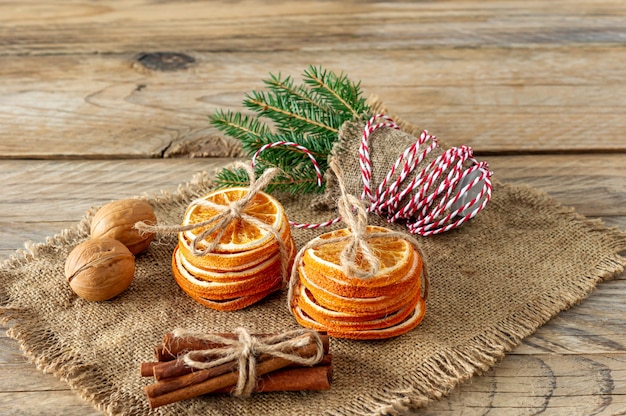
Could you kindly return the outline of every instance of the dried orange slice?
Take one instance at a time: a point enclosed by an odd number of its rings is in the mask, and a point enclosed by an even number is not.
[[[426,307],[425,302],[421,297],[418,298],[416,306],[407,318],[401,322],[392,326],[378,329],[348,330],[350,329],[332,329],[314,320],[304,312],[297,305],[293,310],[296,321],[302,326],[320,331],[326,331],[328,335],[334,337],[361,340],[366,340],[385,339],[402,335],[410,331],[419,325],[424,318]]]
[[[252,295],[240,297],[238,298],[219,301],[209,299],[193,294],[189,294],[193,299],[199,303],[210,308],[220,311],[235,311],[246,307],[258,302],[272,293],[280,290],[282,286],[281,281],[278,284],[268,289]]]
[[[224,269],[208,268],[199,267],[186,256],[182,246],[179,245],[178,250],[179,251],[178,260],[179,265],[184,268],[197,279],[206,281],[221,282],[225,282],[242,280],[254,275],[258,276],[262,274],[270,267],[281,267],[280,249],[276,243],[275,249],[269,252],[267,256],[261,257],[260,261],[248,264],[246,268],[236,268]],[[290,261],[295,257],[296,247],[292,237],[290,237],[285,243],[287,254]]]
[[[273,238],[266,243],[256,248],[247,251],[231,253],[212,252],[208,252],[200,256],[194,255],[191,246],[191,240],[183,233],[179,233],[179,245],[182,255],[194,266],[205,270],[220,271],[236,271],[246,269],[262,262],[274,255],[279,248],[278,242]],[[278,232],[284,242],[293,242],[287,218],[283,217],[283,228]],[[206,245],[200,244],[200,250],[205,249]]]
[[[203,305],[219,310],[234,310],[243,308],[282,288],[284,266],[291,268],[297,249],[291,233],[289,222],[282,206],[274,197],[260,191],[251,196],[248,188],[229,188],[215,191],[202,198],[210,204],[195,201],[187,208],[182,226],[203,223],[209,225],[179,233],[177,246],[172,255],[172,270],[175,280],[185,293]],[[228,213],[228,223],[217,230],[211,231],[219,222],[224,211]],[[251,197],[239,213],[231,213],[238,206],[237,201]]]
[[[172,267],[173,273],[175,279],[181,288],[188,294],[193,297],[201,297],[208,300],[216,300],[232,299],[246,296],[250,296],[267,290],[282,282],[280,263],[276,264],[270,265],[264,273],[236,281],[226,282],[212,282],[199,280],[180,265],[180,255],[178,249],[173,252]]]
[[[235,274],[229,278],[221,279],[209,279],[203,278],[194,273],[194,269],[189,270],[186,266],[179,250],[175,250],[174,257],[176,267],[178,272],[189,281],[189,284],[194,285],[197,292],[202,293],[209,294],[213,292],[228,291],[235,292],[258,285],[267,280],[274,279],[281,271],[281,265],[280,260],[277,256],[265,263],[254,268],[254,270],[240,272]]]
[[[398,324],[405,320],[414,310],[420,298],[415,294],[406,300],[405,304],[396,309],[367,320],[358,319],[361,314],[340,313],[326,309],[317,304],[308,291],[305,290],[300,292],[300,296],[298,302],[298,307],[307,315],[319,323],[323,324],[328,330],[339,331],[358,331],[387,328]]]
[[[325,289],[340,296],[355,298],[366,298],[387,295],[389,296],[398,295],[406,291],[416,277],[418,278],[421,274],[423,265],[420,256],[415,252],[411,257],[411,262],[406,269],[399,270],[397,276],[389,277],[386,279],[378,279],[374,277],[370,279],[358,279],[345,277],[343,278],[336,277],[326,274],[320,273],[318,269],[311,267],[303,260],[303,265],[306,270],[307,280],[313,284]]]
[[[350,229],[337,230],[320,236],[311,242],[312,247],[305,250],[297,269],[297,275],[290,306],[295,317],[300,325],[313,329],[327,331],[331,336],[354,339],[382,339],[400,335],[414,328],[423,320],[425,308],[421,285],[427,281],[420,251],[409,241],[394,235],[384,236],[392,230],[381,227],[367,226],[366,234],[376,233],[381,235],[367,238],[367,243],[381,265],[379,271],[369,279],[346,275],[341,265],[340,255],[349,240],[333,241],[350,235]],[[357,251],[355,261],[359,268],[366,270],[370,265],[366,263],[363,253]]]
[[[421,280],[419,276],[420,271],[417,267],[418,262],[416,261],[416,265],[401,283],[392,285],[386,293],[377,295],[370,297],[354,297],[344,296],[318,285],[309,279],[304,267],[299,268],[300,281],[315,299],[316,303],[325,308],[335,311],[340,311],[352,313],[357,313],[363,316],[366,314],[383,315],[397,309],[411,298],[415,296],[421,288]]]
[[[414,247],[406,240],[397,238],[368,238],[367,243],[382,265],[378,275],[367,280],[344,275],[340,262],[340,255],[348,241],[332,242],[308,249],[304,254],[303,261],[307,267],[331,278],[346,282],[351,285],[359,287],[386,286],[390,280],[395,280],[399,276],[403,276],[411,265],[413,255],[415,251]],[[316,243],[320,240],[328,240],[349,235],[350,229],[341,229],[320,235],[311,242]],[[378,233],[387,233],[391,230],[382,227],[368,226],[365,234]],[[354,262],[360,267],[368,270],[362,255],[359,251]]]
[[[279,252],[263,262],[248,269],[233,272],[229,271],[217,272],[209,271],[198,268],[189,263],[185,257],[181,253],[180,248],[177,248],[175,253],[176,263],[179,269],[183,269],[196,280],[203,282],[223,283],[240,282],[253,278],[264,278],[269,275],[273,275],[277,272],[282,274],[282,260]],[[287,244],[287,268],[290,268],[296,253],[296,249],[295,245]]]
[[[243,218],[235,218],[227,226],[214,252],[221,253],[236,253],[249,251],[264,245],[274,237],[272,233]],[[260,190],[243,209],[243,213],[277,230],[281,230],[283,226],[284,212],[282,205],[273,197]],[[202,199],[227,208],[235,201],[241,200],[249,191],[247,187],[221,189],[206,195]],[[198,223],[211,219],[220,214],[217,210],[207,206],[197,204],[193,204],[187,208],[182,225]],[[184,232],[185,237],[191,241],[205,229],[197,229]],[[218,230],[205,238],[207,244],[215,239],[222,230]]]

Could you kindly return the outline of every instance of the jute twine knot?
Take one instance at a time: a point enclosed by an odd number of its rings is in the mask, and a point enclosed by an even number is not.
[[[338,181],[341,192],[341,196],[338,201],[338,210],[341,218],[351,232],[347,239],[347,243],[340,255],[340,261],[344,274],[361,278],[368,278],[377,274],[381,267],[380,262],[371,249],[367,241],[372,234],[367,235],[368,217],[367,210],[361,200],[348,193],[342,178],[342,172],[335,158],[331,158],[330,166],[335,172],[339,180]],[[356,258],[360,251],[364,261],[369,267],[365,270],[356,264]],[[326,240],[326,243],[333,241],[333,240]]]
[[[215,252],[230,223],[236,220],[243,220],[253,225],[272,234],[278,243],[281,262],[283,280],[287,279],[289,254],[285,243],[280,236],[280,231],[273,227],[244,212],[249,203],[260,193],[281,170],[277,168],[268,168],[259,178],[255,177],[254,169],[248,164],[241,162],[236,162],[231,165],[235,168],[243,168],[247,172],[250,182],[248,192],[240,199],[232,202],[228,205],[222,205],[200,198],[193,200],[190,204],[189,209],[195,206],[204,206],[215,210],[219,214],[207,220],[186,225],[152,225],[142,221],[135,224],[135,228],[140,231],[164,234],[176,234],[183,232],[205,228],[191,240],[191,253],[196,256],[202,256]],[[218,233],[211,241],[204,240],[213,233]],[[203,242],[207,246],[204,248],[199,247]]]
[[[328,244],[332,244],[347,241],[347,243],[340,254],[340,264],[342,271],[346,276],[368,279],[374,277],[379,273],[381,265],[379,260],[370,247],[368,240],[380,238],[399,238],[408,241],[419,253],[423,257],[418,241],[413,237],[402,232],[395,231],[367,233],[368,219],[368,211],[362,200],[348,193],[343,177],[343,173],[335,156],[329,160],[329,166],[335,174],[341,194],[337,203],[341,221],[345,223],[350,231],[349,235],[325,239],[315,239],[308,242],[297,254],[292,267],[289,283],[287,300],[289,308],[294,295],[294,291],[298,278],[298,268],[306,250]],[[423,264],[423,273],[425,287],[423,296],[425,300],[428,290],[428,279],[425,262]],[[367,267],[360,266],[358,260],[359,255],[362,261],[360,263]]]
[[[255,388],[257,381],[256,369],[258,357],[263,354],[278,358],[282,358],[301,365],[311,366],[321,361],[324,354],[322,340],[316,331],[305,329],[299,329],[261,338],[252,335],[245,329],[240,327],[233,330],[238,339],[226,338],[216,334],[198,333],[181,329],[177,329],[172,332],[175,337],[193,337],[202,339],[210,342],[224,345],[223,347],[201,350],[190,351],[184,354],[183,359],[187,366],[197,369],[206,369],[236,361],[238,369],[238,380],[233,392],[235,396],[249,396]],[[315,354],[309,357],[304,357],[294,353],[293,350],[314,343],[316,347]]]

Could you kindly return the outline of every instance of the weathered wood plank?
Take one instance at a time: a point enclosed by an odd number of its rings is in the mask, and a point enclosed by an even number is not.
[[[120,197],[154,193],[160,190],[174,191],[179,184],[192,180],[194,175],[202,171],[211,173],[234,159],[197,158],[193,159],[125,160],[51,161],[5,160],[0,163],[0,181],[3,185],[1,192],[0,215],[4,228],[10,230],[13,224],[28,233],[28,224],[46,224],[60,223],[64,225],[79,218],[87,209]],[[485,157],[494,173],[494,177],[502,182],[525,183],[543,190],[564,204],[576,207],[585,216],[626,216],[626,155],[577,155],[490,156]]]
[[[194,1],[154,3],[146,0],[129,2],[119,1],[102,5],[79,1],[46,6],[26,3],[17,8],[10,2],[0,8],[0,55],[138,52],[142,50],[267,51],[287,50],[372,49],[412,48],[439,45],[451,47],[574,44],[622,44],[625,31],[622,18],[626,12],[623,3],[614,1],[592,2],[485,2],[475,1],[434,3],[388,2],[345,2],[213,2],[209,4]]]
[[[3,370],[0,374],[0,385],[6,386],[11,385],[12,390],[10,392],[18,393],[21,392],[33,392],[60,391],[70,390],[66,384],[50,375],[43,375],[46,377],[38,377],[33,370],[37,371],[32,364],[24,363],[6,364],[2,365]],[[9,392],[8,390],[2,393]]]
[[[89,208],[123,197],[156,193],[160,191],[175,191],[181,183],[192,181],[195,175],[203,171],[211,174],[218,168],[235,159],[206,158],[202,159],[122,160],[96,161],[3,161],[0,165],[0,180],[3,184],[1,205],[2,221],[45,222],[77,220]]]
[[[118,198],[155,193],[161,190],[175,191],[178,185],[191,180],[195,174],[204,170],[211,173],[232,159],[199,159],[120,160],[100,161],[26,161],[8,160],[0,162],[0,181],[3,185],[0,196],[0,253],[6,258],[27,241],[43,241],[45,237],[59,232],[81,218],[88,209]],[[575,207],[581,214],[593,217],[602,217],[608,225],[626,229],[626,162],[623,155],[536,155],[523,157],[507,156],[490,156],[486,158],[497,179],[504,182],[525,183],[543,190],[563,204]]]
[[[30,415],[57,414],[83,416],[101,414],[83,400],[70,389],[68,385],[49,374],[44,374],[33,365],[29,364],[19,349],[18,343],[5,335],[6,325],[0,325],[0,380],[0,414],[5,415]]]
[[[53,415],[76,416],[91,416],[102,415],[102,412],[98,411],[80,399],[77,394],[68,389],[61,390],[33,391],[7,392],[0,392],[0,407],[2,407],[2,414],[8,416],[30,416]],[[41,374],[42,380],[46,380],[51,384],[55,384],[55,380],[49,380],[53,377]]]
[[[286,52],[272,54],[271,61],[258,59],[257,53],[190,53],[196,61],[190,69],[172,72],[150,71],[137,64],[134,54],[114,55],[62,56],[0,57],[0,135],[13,139],[0,141],[0,158],[112,158],[158,157],[173,154],[182,141],[204,141],[207,155],[223,155],[232,150],[233,142],[225,142],[213,137],[222,135],[209,125],[207,117],[217,108],[240,109],[245,92],[263,87],[261,80],[270,72],[283,72],[297,77],[311,63],[346,72],[355,80],[361,80],[366,94],[375,93],[387,103],[390,111],[425,128],[451,145],[469,144],[478,152],[511,153],[561,151],[575,152],[626,151],[622,134],[626,126],[622,62],[626,61],[626,49],[582,47],[578,49],[511,49],[504,56],[498,51],[484,48],[470,49],[386,50]],[[380,61],[394,63],[383,70],[375,64]],[[589,72],[588,59],[594,61],[594,70]]]
[[[584,215],[593,217],[602,216],[615,216],[622,215],[626,206],[626,155],[619,154],[613,155],[608,154],[604,155],[544,155],[511,157],[507,156],[485,157],[494,173],[494,177],[503,182],[529,185],[542,190],[546,192],[561,203],[575,208]]]
[[[7,325],[0,324],[0,365],[7,365],[23,364],[26,362],[26,358],[20,352],[18,343],[14,340],[6,335],[5,332],[8,327]]]
[[[430,405],[418,414],[422,415],[457,414],[481,415],[494,414],[519,415],[531,415],[543,413],[553,415],[583,415],[602,414],[611,415],[624,414],[626,410],[626,392],[623,387],[626,381],[626,353],[608,355],[599,354],[567,356],[547,354],[539,354],[530,356],[513,354],[508,356],[497,366],[483,376],[474,378],[469,382],[452,391],[449,396]]]

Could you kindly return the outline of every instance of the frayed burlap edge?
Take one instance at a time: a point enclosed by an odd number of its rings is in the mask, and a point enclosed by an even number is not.
[[[11,325],[6,334],[17,341],[28,362],[34,364],[38,370],[54,376],[64,382],[84,400],[100,411],[111,415],[120,413],[120,405],[110,399],[117,392],[116,385],[105,389],[99,379],[99,375],[91,365],[84,363],[81,357],[70,352],[72,348],[61,343],[54,333],[48,330],[26,309],[14,306],[15,302],[5,292],[0,292],[0,322]],[[57,247],[63,245],[74,245],[89,237],[91,219],[99,207],[94,207],[86,212],[82,219],[71,227],[63,230],[58,234],[47,238],[43,243],[26,242],[24,249],[19,250],[0,265],[0,271],[18,268],[46,252],[55,252]],[[153,207],[176,205],[185,208],[189,201],[204,194],[213,187],[212,177],[206,172],[199,172],[187,183],[179,185],[178,189],[172,193],[164,191],[152,195],[144,194],[135,196],[135,198],[149,201]]]

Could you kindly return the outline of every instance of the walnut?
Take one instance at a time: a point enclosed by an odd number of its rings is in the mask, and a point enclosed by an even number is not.
[[[81,243],[72,250],[66,260],[65,267],[65,275],[72,290],[81,298],[92,301],[101,301],[108,300],[118,295],[128,288],[133,279],[135,270],[135,260],[133,255],[127,247],[119,241],[109,238],[92,238]]]
[[[98,210],[92,220],[91,227],[91,234],[92,238],[96,238],[103,237],[116,239],[126,245],[131,252],[135,255],[147,249],[154,237],[154,233],[141,232],[134,227],[137,222],[141,221],[151,224],[156,224],[157,220],[152,206],[142,200],[136,199],[125,199],[113,201],[105,205]]]

